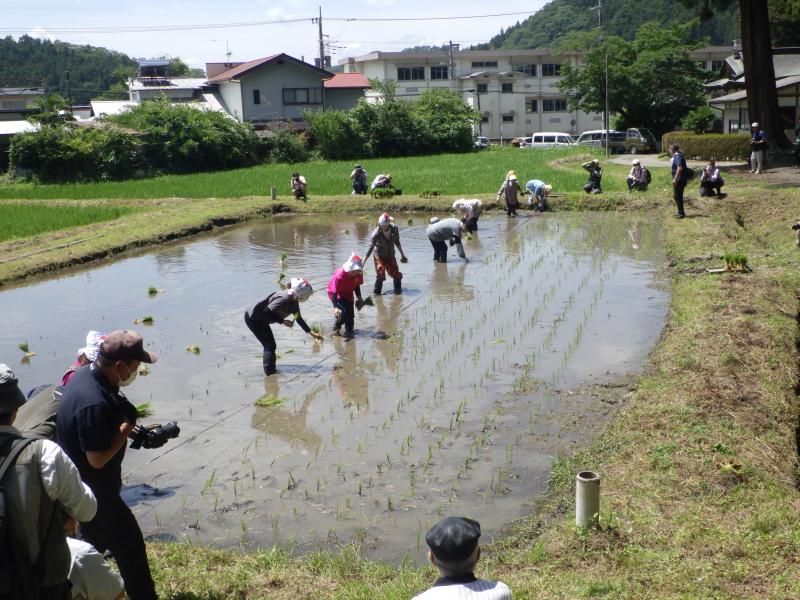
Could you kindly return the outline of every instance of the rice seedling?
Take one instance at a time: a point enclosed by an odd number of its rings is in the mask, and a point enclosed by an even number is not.
[[[372,296],[368,296],[365,300],[364,298],[363,304],[366,306],[370,306],[374,307],[375,305]]]
[[[158,294],[160,292],[159,291],[156,287],[152,286],[151,286],[148,288],[148,292],[147,292],[149,296],[154,296]]]
[[[208,490],[214,485],[216,474],[216,469],[212,469],[212,471],[208,479],[207,479],[201,492],[202,493]]]
[[[146,315],[142,317],[134,320],[134,324],[139,325],[150,325],[154,324],[154,317],[151,315]]]
[[[281,398],[273,394],[268,394],[259,398],[255,401],[255,405],[260,407],[279,406],[285,402],[285,398]]]
[[[147,402],[136,405],[137,418],[146,418],[152,416],[152,410],[150,402]]]
[[[186,347],[186,351],[195,354],[199,354],[201,351],[200,347],[197,345],[190,345]]]
[[[342,230],[345,235],[349,235],[351,232],[351,230],[349,228],[346,228]]]
[[[34,352],[30,351],[29,345],[27,341],[26,342],[22,342],[18,344],[18,348],[23,352],[25,357],[29,357],[34,356],[37,354]]]
[[[281,252],[280,257],[280,262],[283,264],[286,260],[288,257],[288,253],[284,252]]]

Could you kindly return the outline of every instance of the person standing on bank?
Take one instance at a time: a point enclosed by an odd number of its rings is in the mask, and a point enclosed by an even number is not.
[[[426,534],[426,542],[429,547],[428,557],[432,565],[438,569],[441,576],[430,589],[414,597],[413,600],[512,600],[511,590],[502,582],[489,581],[476,578],[474,572],[481,555],[479,543],[481,532],[480,524],[474,520],[462,517],[447,517],[432,527]]]
[[[523,193],[516,172],[512,170],[507,173],[503,183],[497,192],[496,199],[499,203],[501,196],[504,199],[507,216],[512,217],[516,217],[516,210],[520,204],[518,194]]]
[[[685,218],[684,203],[683,193],[687,183],[687,166],[678,144],[672,144],[669,148],[669,153],[671,157],[671,166],[673,193],[673,197],[678,210],[677,217],[681,219]]]
[[[341,327],[345,326],[345,337],[351,338],[355,335],[354,324],[355,309],[361,310],[364,304],[362,299],[360,287],[363,282],[363,260],[353,252],[348,261],[335,271],[329,282],[327,289],[328,296],[332,303],[335,321],[334,326],[334,335],[341,335]]]
[[[441,220],[436,217],[431,217],[426,233],[434,249],[434,262],[446,263],[448,249],[446,244],[449,240],[450,245],[456,245],[459,257],[469,262],[465,254],[461,240],[461,236],[468,231],[465,223],[455,218],[449,218]]]
[[[0,363],[0,465],[8,458],[14,460],[8,463],[7,471],[0,475],[0,484],[5,492],[8,538],[3,542],[14,548],[12,554],[20,559],[20,565],[13,560],[0,566],[4,575],[11,575],[11,590],[5,590],[9,598],[69,598],[70,553],[63,527],[62,512],[81,522],[90,521],[96,514],[97,502],[90,488],[82,482],[78,470],[64,451],[54,442],[44,439],[25,439],[13,425],[18,411],[26,402],[15,375],[7,365]],[[3,556],[6,561],[13,556]]]
[[[311,330],[301,315],[299,303],[308,299],[313,294],[313,288],[307,279],[292,278],[287,289],[274,292],[256,302],[245,311],[244,322],[263,347],[263,367],[265,375],[269,376],[276,372],[276,343],[270,325],[280,323],[287,327],[292,327],[296,321],[303,331],[318,340],[323,339],[321,335]],[[292,315],[295,317],[294,321],[287,318]]]
[[[751,168],[749,172],[752,174],[761,174],[765,167],[765,155],[768,148],[767,135],[760,127],[759,122],[754,122],[751,126],[752,137],[750,141],[751,149]]]
[[[547,184],[540,180],[534,179],[527,182],[525,187],[530,196],[528,200],[528,208],[531,209],[535,208],[542,212],[544,212],[547,208],[547,197],[550,191],[552,191],[552,186]]]
[[[399,269],[395,255],[395,246],[399,250],[402,263],[407,263],[408,259],[402,250],[398,228],[394,223],[394,219],[384,212],[379,218],[377,227],[370,238],[370,245],[364,257],[365,262],[374,251],[374,261],[376,272],[376,278],[373,291],[375,295],[380,295],[387,272],[393,280],[395,294],[402,294],[402,274]]]
[[[121,467],[129,435],[133,433],[137,418],[137,410],[119,390],[134,383],[141,363],[153,364],[158,360],[155,354],[144,349],[142,337],[133,331],[117,330],[108,334],[102,343],[97,359],[85,368],[78,370],[65,388],[57,413],[57,435],[59,444],[77,467],[81,478],[97,497],[97,515],[82,527],[82,537],[102,553],[110,549],[125,584],[126,591],[131,600],[152,600],[157,598],[141,530],[133,514],[121,497]]]

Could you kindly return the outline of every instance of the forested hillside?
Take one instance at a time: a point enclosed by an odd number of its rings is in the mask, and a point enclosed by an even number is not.
[[[597,11],[591,9],[597,5],[597,0],[553,0],[534,15],[491,38],[490,42],[479,48],[533,48],[549,46],[568,32],[589,30],[598,27]],[[657,21],[662,24],[675,20],[685,22],[696,16],[691,10],[683,7],[678,0],[604,0],[604,27],[610,33],[631,40],[639,26],[648,21]],[[715,15],[713,19],[698,26],[697,37],[708,37],[712,44],[728,45],[739,36],[739,23],[738,8],[733,8]]]
[[[51,91],[57,91],[66,97],[66,72],[69,71],[71,94],[73,104],[86,104],[90,99],[98,96],[119,81],[121,67],[124,72],[131,73],[137,64],[133,59],[122,53],[92,46],[79,46],[57,41],[43,40],[26,36],[21,36],[17,42],[11,36],[0,39],[0,86],[12,86],[17,83],[27,85],[44,82]]]

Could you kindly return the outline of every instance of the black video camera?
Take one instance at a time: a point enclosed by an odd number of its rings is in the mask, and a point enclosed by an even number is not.
[[[139,449],[143,447],[147,449],[158,448],[164,445],[170,439],[178,437],[180,432],[177,422],[173,421],[163,425],[159,424],[146,426],[136,425],[131,436],[132,441],[130,445],[131,449]]]
[[[792,226],[793,231],[794,230],[796,230],[800,229],[800,223],[797,223]]]

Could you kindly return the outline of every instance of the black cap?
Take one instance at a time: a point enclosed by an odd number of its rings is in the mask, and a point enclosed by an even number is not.
[[[26,401],[25,395],[21,391],[18,386],[18,380],[12,370],[6,364],[0,364],[0,413],[10,413],[22,406]]]
[[[462,561],[470,557],[478,544],[478,540],[481,534],[480,525],[477,521],[462,517],[447,517],[432,527],[426,535],[426,541],[436,559],[446,562],[457,562]]]

